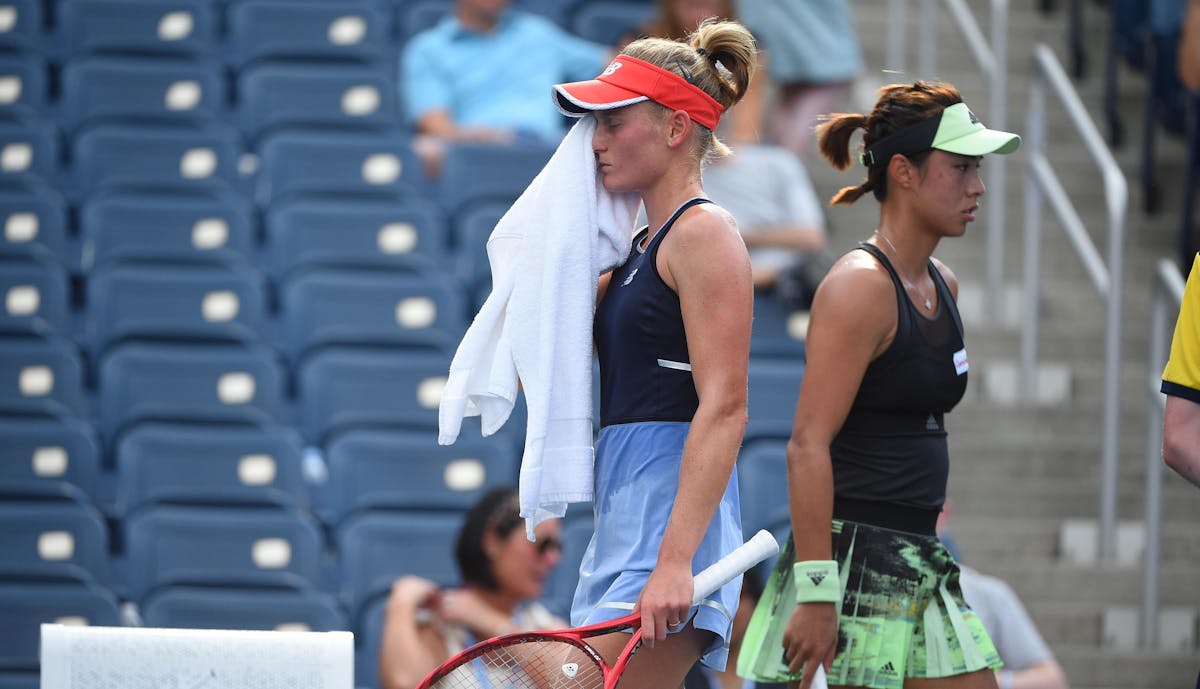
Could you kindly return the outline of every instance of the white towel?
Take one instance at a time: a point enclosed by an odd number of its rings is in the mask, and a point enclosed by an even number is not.
[[[611,193],[604,189],[591,146],[595,118],[585,117],[573,126],[546,165],[497,224],[486,244],[494,287],[463,338],[453,359],[439,409],[439,443],[450,444],[456,441],[464,416],[480,415],[484,436],[498,431],[511,414],[520,387],[524,390],[528,415],[519,486],[521,516],[526,519],[527,534],[532,541],[534,526],[547,518],[564,516],[568,503],[591,501],[593,494],[592,375],[592,328],[598,276],[622,264],[629,253],[639,200],[635,193]]]

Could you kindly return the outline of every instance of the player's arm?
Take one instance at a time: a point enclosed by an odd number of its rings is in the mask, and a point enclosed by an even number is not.
[[[753,299],[749,258],[732,217],[721,208],[707,204],[690,209],[678,221],[661,246],[658,256],[660,275],[679,295],[693,378],[699,401],[684,447],[677,496],[670,515],[655,569],[640,597],[644,638],[665,638],[665,623],[685,619],[692,602],[692,559],[724,493],[734,465],[746,423],[747,372]]]
[[[1167,395],[1164,414],[1163,437],[1163,459],[1168,466],[1195,486],[1200,487],[1200,404],[1183,397]]]
[[[797,561],[831,560],[831,530],[833,487],[830,444],[846,419],[868,364],[885,350],[894,335],[897,319],[896,296],[887,273],[865,252],[853,251],[838,261],[821,284],[814,297],[806,345],[806,366],[796,411],[792,435],[787,446],[787,458],[790,507]],[[832,660],[839,611],[835,603],[814,602],[797,605],[784,636],[785,655],[793,672]],[[809,682],[812,673],[805,673],[803,687]]]

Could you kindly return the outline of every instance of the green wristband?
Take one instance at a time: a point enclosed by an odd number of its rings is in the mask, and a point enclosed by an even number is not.
[[[824,561],[806,561],[793,563],[793,577],[795,584],[797,603],[821,602],[837,603],[841,601],[840,581],[838,576],[837,563],[831,560]]]

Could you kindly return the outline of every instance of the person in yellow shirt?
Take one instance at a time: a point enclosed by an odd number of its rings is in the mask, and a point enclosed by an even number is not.
[[[1194,485],[1200,488],[1200,254],[1197,254],[1189,275],[1175,328],[1169,358],[1163,373],[1161,391],[1167,395],[1163,431],[1163,458],[1167,465]]]

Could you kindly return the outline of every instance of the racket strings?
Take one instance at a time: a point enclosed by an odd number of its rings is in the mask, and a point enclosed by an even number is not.
[[[604,672],[590,655],[570,643],[552,640],[533,640],[510,645],[494,646],[456,667],[430,685],[428,689],[604,689]]]

